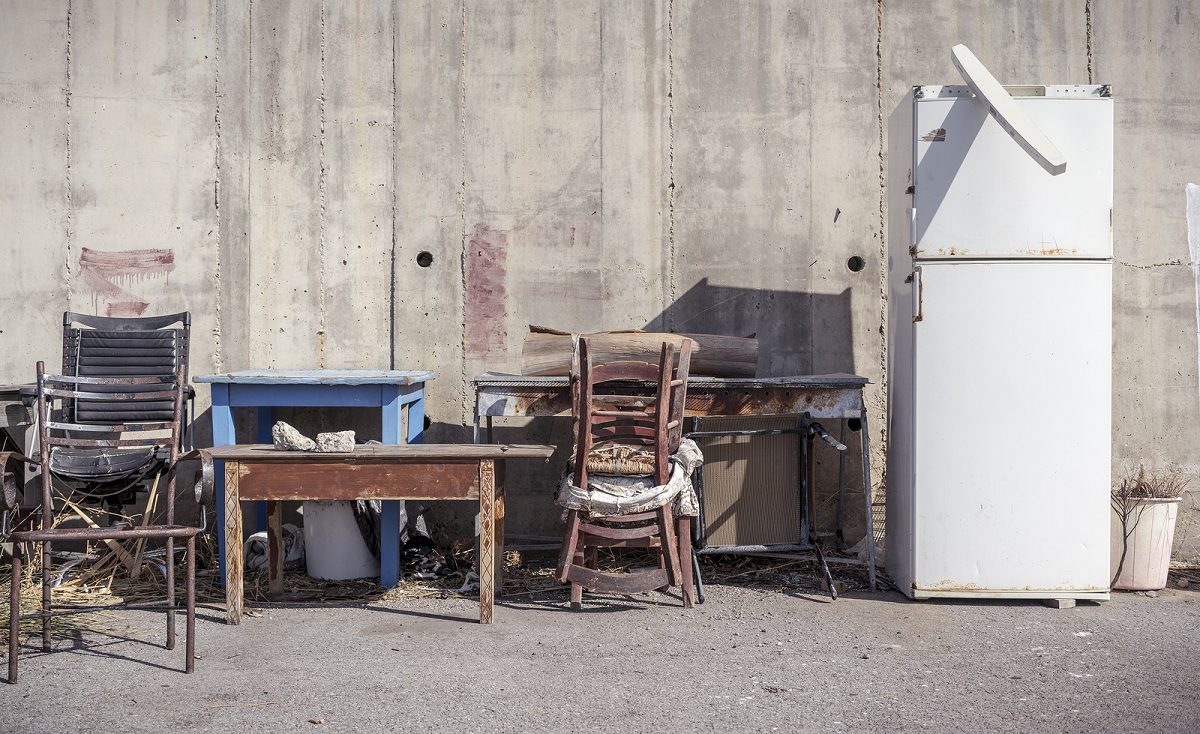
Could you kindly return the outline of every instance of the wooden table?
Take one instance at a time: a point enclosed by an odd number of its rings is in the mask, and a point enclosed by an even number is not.
[[[193,378],[196,382],[211,384],[213,442],[216,447],[237,444],[232,408],[249,407],[257,410],[257,442],[271,443],[274,407],[364,407],[381,409],[381,441],[386,444],[419,443],[424,427],[424,383],[437,377],[435,373],[421,370],[339,370],[335,369],[297,370],[250,369]],[[399,502],[383,502],[381,517],[381,585],[395,586],[399,578]],[[218,474],[216,489],[219,516],[224,495],[220,490],[224,475]],[[226,537],[222,528],[218,528],[219,556],[224,559]],[[266,517],[260,514],[258,528],[264,528]],[[221,565],[223,583],[226,569]]]
[[[476,444],[357,445],[351,453],[279,451],[266,444],[221,446],[202,450],[203,461],[210,466],[214,460],[225,461],[224,526],[227,539],[242,539],[241,500],[264,500],[268,502],[269,589],[273,593],[283,592],[283,561],[281,549],[282,500],[478,500],[480,515],[480,551],[478,561],[480,581],[480,623],[492,623],[494,596],[502,588],[502,580],[505,461],[512,459],[548,459],[555,450],[553,446]],[[242,543],[227,541],[225,549],[227,612],[229,624],[239,624],[243,611]]]

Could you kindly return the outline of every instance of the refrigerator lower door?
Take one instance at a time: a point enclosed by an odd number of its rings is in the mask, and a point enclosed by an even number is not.
[[[1109,579],[1109,513],[1111,430],[1111,264],[1107,262],[995,262],[923,263],[915,277],[912,367],[912,595],[917,598],[942,596],[1107,598]]]

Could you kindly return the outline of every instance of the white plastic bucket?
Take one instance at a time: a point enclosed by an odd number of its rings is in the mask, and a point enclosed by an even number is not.
[[[1128,590],[1157,590],[1165,587],[1168,577],[1175,525],[1180,498],[1130,499],[1126,531],[1128,535],[1124,563],[1113,587]],[[1122,524],[1115,507],[1111,514],[1112,539],[1110,561],[1110,579],[1121,562],[1122,547]]]
[[[381,571],[379,561],[373,557],[361,535],[349,501],[304,501],[303,506],[307,574],[312,577],[330,580],[339,580],[372,577],[377,577]]]

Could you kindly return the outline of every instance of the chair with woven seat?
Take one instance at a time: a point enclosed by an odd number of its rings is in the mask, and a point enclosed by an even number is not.
[[[36,454],[30,459],[10,452],[0,456],[0,464],[7,472],[16,458],[41,469],[41,528],[14,530],[8,538],[13,542],[10,594],[9,645],[9,683],[17,682],[18,626],[22,619],[41,619],[43,652],[50,652],[50,617],[96,609],[73,607],[56,610],[51,606],[51,547],[58,542],[165,540],[164,570],[166,588],[166,605],[143,606],[167,612],[167,649],[175,648],[175,580],[174,541],[186,541],[186,605],[185,672],[193,672],[195,613],[195,541],[203,527],[175,524],[175,481],[179,461],[195,457],[180,452],[186,367],[179,361],[167,375],[103,377],[46,374],[42,362],[37,363],[37,413],[39,441]],[[55,524],[54,493],[95,492],[98,487],[121,493],[146,480],[165,487],[166,502],[165,521],[157,524],[125,525],[102,527],[89,520],[86,527],[62,527]],[[42,604],[40,612],[21,615],[19,592],[25,545],[41,543]],[[130,555],[122,546],[117,555]]]
[[[575,442],[569,477],[560,488],[559,503],[567,508],[567,523],[558,564],[558,579],[571,584],[571,608],[581,610],[583,590],[633,594],[676,585],[681,586],[684,607],[692,606],[691,517],[674,513],[675,496],[663,493],[670,480],[679,484],[672,472],[673,457],[681,445],[683,412],[692,341],[682,338],[676,365],[674,344],[663,342],[658,364],[633,361],[593,364],[587,338],[580,338],[571,374]],[[658,555],[658,567],[625,573],[598,570],[597,551],[602,548],[647,547]],[[633,489],[599,513],[591,499],[605,480]],[[644,383],[654,384],[653,394],[647,397]],[[564,500],[564,487],[575,499]]]

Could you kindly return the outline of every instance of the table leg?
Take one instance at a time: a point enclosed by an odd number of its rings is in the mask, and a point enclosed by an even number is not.
[[[211,383],[211,415],[214,446],[232,445],[236,442],[232,412],[229,403],[229,385],[222,383]],[[214,499],[217,518],[223,518],[225,510],[225,476],[223,468],[224,462],[216,461],[214,467]],[[217,527],[219,564],[220,568],[220,581],[222,585],[226,584],[225,562],[226,540],[225,528],[223,522],[218,522]]]
[[[480,460],[479,468],[480,537],[479,541],[480,551],[478,562],[480,613],[480,624],[490,624],[493,620],[494,586],[495,578],[495,494],[496,488],[494,463],[490,460]]]
[[[416,394],[418,396],[408,404],[408,415],[406,443],[422,443],[423,439],[425,412],[425,402],[423,385]]]
[[[390,588],[397,586],[400,576],[400,500],[382,500],[381,505],[380,567],[380,584]],[[386,444],[398,444],[408,442],[404,430],[403,404],[398,384],[381,387],[381,441]],[[409,421],[411,425],[413,418],[411,405],[409,411]]]
[[[268,593],[273,597],[283,594],[283,568],[284,562],[282,528],[282,516],[283,502],[276,500],[267,501],[268,527],[267,531],[268,543],[268,564],[269,574]]]
[[[381,585],[389,588],[397,586],[400,575],[400,509],[402,500],[382,500],[381,505],[380,569],[380,581]]]
[[[495,478],[495,492],[494,515],[495,520],[494,541],[494,594],[497,599],[503,596],[504,573],[505,517],[506,461],[494,462]]]
[[[264,444],[273,444],[274,410],[272,406],[266,405],[256,406],[257,426],[257,442]],[[269,521],[269,510],[266,501],[255,502],[255,528],[256,532],[267,530]]]
[[[226,461],[225,466],[225,511],[224,524],[227,540],[225,552],[227,620],[228,624],[239,624],[241,620],[243,597],[242,520],[238,487],[239,464],[235,461]]]

